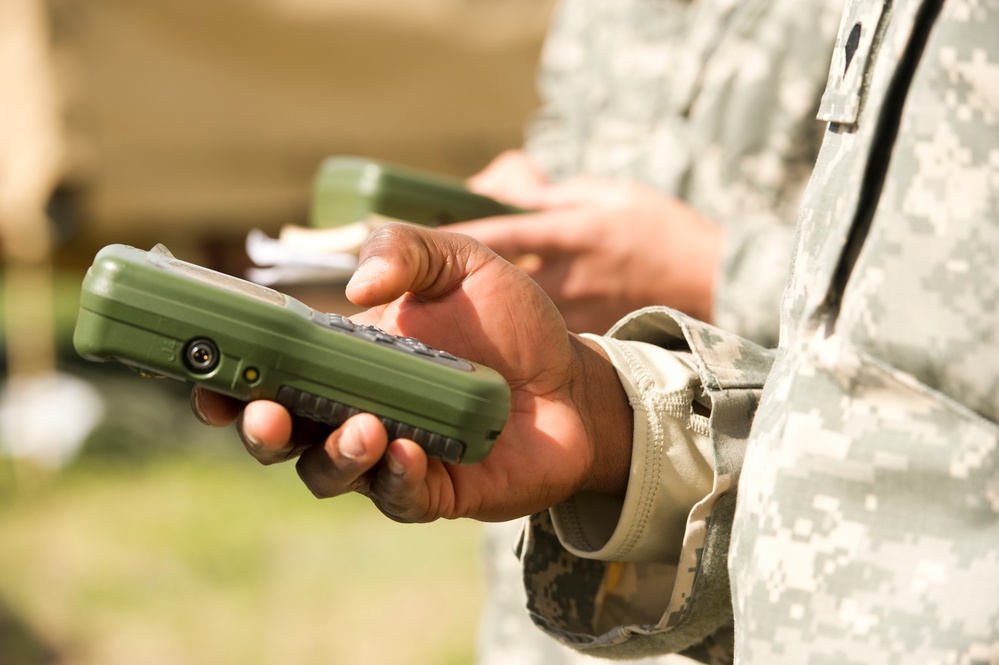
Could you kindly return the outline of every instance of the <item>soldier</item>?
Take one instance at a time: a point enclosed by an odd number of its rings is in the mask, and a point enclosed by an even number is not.
[[[359,415],[300,456],[301,478],[319,497],[359,490],[394,519],[416,521],[463,516],[489,520],[531,514],[520,548],[532,616],[550,635],[586,653],[624,658],[685,650],[710,663],[999,663],[999,411],[995,256],[999,254],[999,41],[999,0],[848,0],[842,20],[819,116],[829,125],[803,205],[791,276],[782,304],[780,347],[774,352],[673,310],[656,306],[627,316],[606,336],[572,335],[533,281],[463,236],[399,226],[387,227],[370,238],[348,292],[353,301],[373,308],[358,318],[498,368],[514,389],[510,420],[490,457],[480,465],[447,468],[404,439],[390,442],[375,417]],[[289,413],[270,401],[245,407],[241,430],[251,452],[265,462],[286,457],[294,444]],[[229,422],[240,405],[197,391],[194,406],[211,423]],[[734,618],[735,654],[712,636]],[[464,338],[460,324],[473,316],[490,336]]]

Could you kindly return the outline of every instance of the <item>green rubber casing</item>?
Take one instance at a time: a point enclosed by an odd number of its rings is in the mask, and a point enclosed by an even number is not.
[[[335,314],[323,314],[278,291],[176,259],[161,245],[148,252],[123,245],[109,245],[98,252],[83,281],[80,312],[74,334],[74,348],[85,358],[98,361],[116,360],[146,373],[195,383],[242,400],[268,399],[282,403],[294,413],[335,426],[357,412],[368,412],[380,417],[391,438],[412,438],[431,455],[455,463],[476,463],[487,457],[508,416],[510,393],[507,383],[496,371],[431,348],[412,338],[392,336],[374,327],[357,325]]]
[[[323,228],[339,226],[369,219],[374,215],[432,227],[487,217],[520,213],[524,210],[469,191],[461,180],[415,169],[359,157],[340,156],[324,159],[313,181],[310,217],[310,226]]]

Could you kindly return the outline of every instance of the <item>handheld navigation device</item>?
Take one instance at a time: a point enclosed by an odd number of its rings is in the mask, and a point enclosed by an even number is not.
[[[161,244],[148,252],[121,244],[100,249],[84,280],[79,315],[74,334],[74,347],[85,358],[96,361],[115,360],[148,374],[197,383],[213,390],[245,401],[267,399],[279,402],[294,413],[335,427],[358,412],[369,412],[380,418],[391,438],[414,439],[430,456],[454,463],[477,463],[488,455],[508,416],[510,392],[506,381],[494,370],[430,347],[411,337],[396,336],[336,314],[322,313],[278,291],[177,259]]]

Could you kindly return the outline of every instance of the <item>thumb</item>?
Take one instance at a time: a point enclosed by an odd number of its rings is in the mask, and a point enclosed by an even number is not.
[[[367,308],[391,302],[409,291],[428,300],[440,298],[454,291],[469,275],[496,258],[495,252],[466,236],[414,225],[393,223],[384,225],[371,233],[360,249],[358,266],[346,287],[346,296],[356,304]]]

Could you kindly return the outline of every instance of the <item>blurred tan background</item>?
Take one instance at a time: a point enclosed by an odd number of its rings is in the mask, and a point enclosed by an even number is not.
[[[525,117],[534,106],[533,73],[550,8],[546,0],[220,0],[205,2],[169,0],[50,0],[48,15],[68,153],[63,183],[78,196],[81,240],[103,243],[127,237],[148,241],[188,232],[211,234],[241,233],[250,225],[269,227],[302,217],[309,181],[321,157],[333,154],[361,154],[459,175],[470,174],[500,150],[520,143]]]
[[[321,158],[338,154],[363,155],[455,175],[469,176],[500,151],[520,144],[525,121],[536,104],[533,75],[554,0],[1,0],[0,5],[0,308],[3,380],[0,384],[0,664],[26,664],[283,662],[470,663],[479,600],[476,527],[451,524],[410,530],[389,524],[364,502],[317,503],[295,482],[293,469],[263,470],[243,456],[232,432],[212,432],[192,421],[182,386],[142,385],[118,368],[91,365],[75,359],[70,343],[82,272],[103,244],[167,245],[178,257],[235,272],[247,230],[257,227],[274,235],[283,224],[306,222],[310,183]],[[461,601],[442,608],[438,588],[462,587]],[[402,607],[406,618],[385,621]]]
[[[7,349],[15,373],[41,365],[50,327],[45,309],[53,286],[47,279],[51,266],[82,269],[101,246],[114,242],[148,248],[161,241],[182,258],[237,273],[244,235],[253,227],[274,234],[283,224],[305,222],[312,177],[322,157],[339,154],[364,155],[459,176],[471,175],[502,149],[519,145],[525,120],[536,104],[533,76],[552,0],[217,0],[208,3],[191,0],[5,0],[0,7],[0,245],[7,283],[5,305]]]

